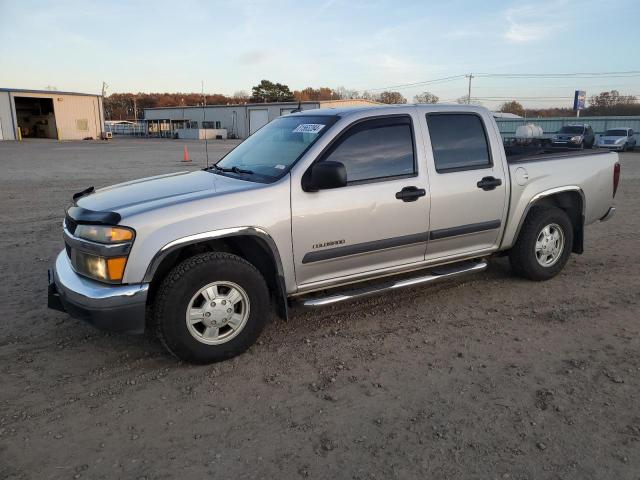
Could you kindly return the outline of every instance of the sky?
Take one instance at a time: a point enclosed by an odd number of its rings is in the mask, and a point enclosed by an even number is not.
[[[418,1],[398,0],[300,0],[172,1],[63,1],[0,0],[0,87],[39,89],[53,87],[59,90],[99,93],[104,80],[108,85],[107,94],[119,92],[199,92],[203,81],[205,92],[231,94],[240,90],[248,91],[262,79],[283,83],[293,89],[328,86],[370,91],[470,73],[480,74],[472,80],[472,97],[478,97],[483,104],[492,108],[507,98],[517,99],[527,107],[571,106],[574,89],[586,90],[588,95],[615,88],[622,93],[640,95],[640,75],[585,78],[510,78],[482,76],[486,74],[542,74],[640,71],[638,51],[640,4],[637,0],[597,1],[549,0],[525,1],[461,0]],[[441,101],[453,101],[467,93],[468,80],[463,77],[446,81],[394,88],[411,101],[415,94],[427,90],[439,96]]]

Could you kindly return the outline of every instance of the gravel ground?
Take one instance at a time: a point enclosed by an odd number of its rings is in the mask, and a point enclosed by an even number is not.
[[[507,261],[499,259],[484,273],[432,287],[415,288],[323,310],[296,311],[289,322],[274,319],[252,350],[233,360],[210,366],[191,366],[174,360],[151,338],[107,334],[46,308],[46,271],[61,248],[61,219],[72,193],[91,185],[101,185],[204,165],[204,144],[188,143],[194,166],[181,165],[183,142],[168,140],[118,140],[108,143],[0,142],[0,212],[3,290],[0,314],[0,478],[135,478],[158,479],[187,478],[516,479],[640,479],[640,287],[638,235],[640,224],[640,153],[622,154],[623,174],[614,220],[587,228],[585,255],[573,256],[562,274],[549,282],[533,283],[511,277]],[[220,140],[209,145],[210,159],[221,157],[235,142]]]

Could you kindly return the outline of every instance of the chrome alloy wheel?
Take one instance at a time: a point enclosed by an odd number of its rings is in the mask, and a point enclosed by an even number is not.
[[[210,345],[216,345],[225,343],[237,336],[246,325],[250,310],[250,304],[248,295],[240,286],[231,282],[221,281],[211,283],[203,287],[191,298],[186,311],[186,324],[191,335],[199,342]]]
[[[559,225],[554,223],[546,226],[539,232],[535,245],[535,250],[536,258],[539,264],[544,267],[549,267],[555,264],[562,255],[564,248],[564,234]]]

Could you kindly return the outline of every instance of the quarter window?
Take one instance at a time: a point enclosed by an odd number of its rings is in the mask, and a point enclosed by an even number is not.
[[[345,165],[348,183],[360,182],[415,175],[415,161],[414,146],[411,121],[409,117],[392,117],[365,121],[350,128],[329,151],[322,160],[338,161]]]
[[[473,114],[446,114],[427,114],[427,122],[432,146],[436,169],[440,173],[452,171],[475,169],[492,166],[490,153],[485,131],[481,118]]]

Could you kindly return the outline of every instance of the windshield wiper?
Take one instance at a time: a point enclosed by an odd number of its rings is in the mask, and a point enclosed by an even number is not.
[[[240,174],[251,174],[255,173],[252,170],[244,169],[234,166],[230,168],[221,167],[214,163],[213,168],[215,169],[224,172],[230,172]]]

